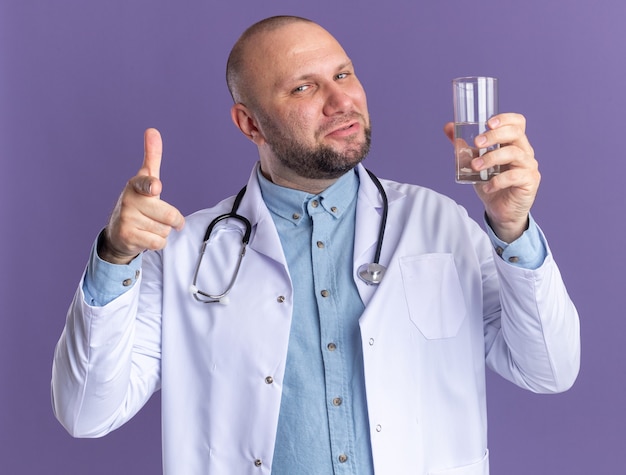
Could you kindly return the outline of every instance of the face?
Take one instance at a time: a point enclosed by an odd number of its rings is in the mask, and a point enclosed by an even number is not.
[[[294,176],[309,179],[336,179],[361,161],[369,151],[371,131],[364,90],[356,76],[351,61],[337,41],[327,32],[315,24],[295,23],[265,35],[258,45],[258,53],[251,62],[255,80],[251,83],[253,103],[248,106],[259,135],[253,138],[259,147],[262,169],[270,178]]]

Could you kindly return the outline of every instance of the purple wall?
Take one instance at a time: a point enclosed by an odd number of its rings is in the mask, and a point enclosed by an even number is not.
[[[626,417],[623,405],[626,383],[624,288],[625,253],[619,249],[624,235],[624,133],[622,109],[626,106],[626,28],[626,3],[622,0],[585,1],[539,0],[504,2],[497,0],[384,0],[369,8],[361,1],[318,0],[302,8],[291,1],[109,0],[101,3],[78,0],[0,0],[0,472],[10,474],[160,474],[160,430],[158,394],[129,424],[101,440],[74,440],[67,435],[51,414],[49,387],[52,352],[63,325],[65,313],[96,233],[104,224],[120,190],[142,163],[142,131],[149,126],[159,127],[164,136],[163,196],[186,214],[236,191],[245,181],[257,152],[231,124],[223,69],[229,49],[246,26],[268,15],[288,13],[311,17],[332,31],[351,55],[367,91],[374,124],[374,148],[366,164],[381,176],[420,183],[454,196],[478,218],[482,210],[471,188],[453,183],[452,149],[440,129],[451,117],[451,78],[463,75],[493,75],[500,78],[501,109],[526,114],[530,138],[540,162],[544,180],[533,212],[546,233],[582,319],[583,357],[580,378],[572,390],[562,395],[538,396],[518,389],[496,377],[489,377],[491,473],[508,475],[614,473],[623,471]]]

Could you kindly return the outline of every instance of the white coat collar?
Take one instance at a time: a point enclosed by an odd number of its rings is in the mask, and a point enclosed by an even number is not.
[[[252,232],[249,247],[254,250],[272,259],[286,267],[286,261],[277,231],[270,213],[264,202],[257,176],[257,170],[260,165],[258,161],[251,171],[244,196],[239,207],[238,213],[247,218],[250,222],[252,226]]]
[[[359,176],[360,184],[358,194],[355,241],[354,250],[354,258],[356,267],[365,262],[373,260],[378,237],[383,206],[383,201],[378,189],[369,176],[366,169],[360,164],[357,169]],[[387,180],[380,180],[387,195],[388,203],[389,207],[392,207],[393,203],[399,199],[403,198],[405,195],[394,188],[389,188]]]

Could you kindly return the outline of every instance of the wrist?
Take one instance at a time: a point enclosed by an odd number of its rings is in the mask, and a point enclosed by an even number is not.
[[[105,228],[98,238],[96,250],[98,258],[109,263],[119,265],[127,265],[138,255],[136,254],[130,255],[120,252],[112,246],[111,241],[108,235],[108,228]]]
[[[491,228],[497,237],[502,241],[508,244],[517,240],[528,229],[530,221],[528,215],[524,220],[520,221],[505,223],[501,223],[490,218],[486,212],[485,215],[485,219],[487,223]]]

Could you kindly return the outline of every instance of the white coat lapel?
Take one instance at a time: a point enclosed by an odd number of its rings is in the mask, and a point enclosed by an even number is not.
[[[383,202],[379,192],[364,167],[359,165],[358,170],[360,183],[359,185],[356,218],[354,244],[354,254],[353,273],[361,299],[366,306],[376,290],[377,286],[364,283],[358,276],[358,269],[361,265],[373,262],[377,245],[383,207]]]
[[[248,182],[246,192],[239,208],[239,214],[243,215],[251,222],[252,228],[252,233],[249,245],[250,248],[274,260],[280,264],[286,267],[286,262],[279,236],[270,213],[263,200],[257,176],[258,163],[253,169]]]
[[[365,284],[358,276],[358,269],[361,265],[373,262],[377,245],[383,210],[383,201],[377,188],[363,166],[359,165],[358,169],[360,183],[358,194],[354,246],[354,256],[353,273],[362,301],[367,306],[378,286]],[[395,189],[386,187],[383,183],[387,196],[389,208],[393,207],[393,202],[405,196]],[[390,242],[383,238],[383,250],[380,264],[387,266],[389,262],[384,262],[385,250],[385,243]],[[391,225],[388,217],[387,228]],[[386,229],[387,236],[390,229]]]

